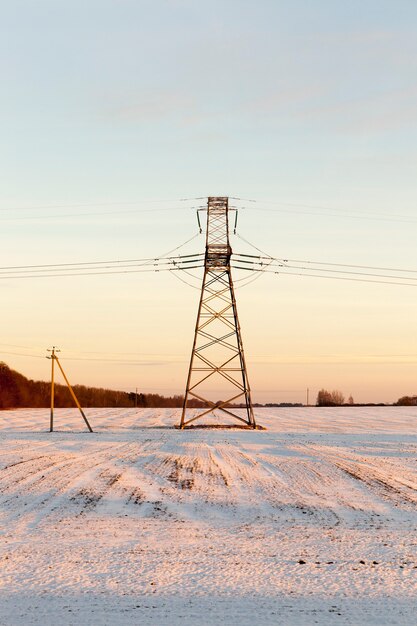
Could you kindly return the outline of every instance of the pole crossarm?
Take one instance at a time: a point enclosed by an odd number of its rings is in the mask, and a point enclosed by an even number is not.
[[[257,428],[254,415],[236,303],[231,271],[231,261],[232,251],[229,238],[229,216],[230,210],[228,197],[209,197],[207,204],[206,243],[204,262],[204,273],[185,394],[183,408],[179,428],[185,428],[197,420],[210,414],[221,414],[244,423],[249,428]],[[190,399],[198,400],[203,409],[196,415],[188,416]],[[245,418],[236,414],[232,404],[238,400],[244,411]],[[225,399],[215,401],[209,397],[220,393],[215,383],[220,383]]]

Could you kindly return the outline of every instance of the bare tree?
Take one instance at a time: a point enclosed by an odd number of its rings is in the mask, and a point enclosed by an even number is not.
[[[322,389],[318,392],[316,403],[317,406],[330,406],[331,404],[331,394],[328,390]]]
[[[340,406],[344,404],[344,400],[345,400],[344,396],[342,392],[338,390],[333,390],[331,393],[332,401],[334,406]]]
[[[344,401],[344,396],[342,392],[338,390],[329,391],[322,388],[318,393],[316,404],[318,406],[338,406],[343,405]]]

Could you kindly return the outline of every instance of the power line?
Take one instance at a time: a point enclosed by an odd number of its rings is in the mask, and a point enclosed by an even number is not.
[[[114,264],[102,262],[96,262],[101,265],[78,264],[61,266],[21,266],[22,269],[0,270],[0,280],[11,279],[44,278],[74,276],[91,276],[115,274],[169,272],[187,271],[187,270],[204,268],[202,255],[182,255],[184,256],[155,259],[138,263],[130,261],[125,262],[119,261]],[[391,280],[383,280],[355,279],[361,282],[367,282],[416,286],[417,277],[401,276],[378,273],[337,270],[327,268],[307,267],[280,263],[271,258],[266,262],[241,258],[245,255],[237,255],[238,259],[234,259],[233,267],[237,269],[251,271],[259,273],[270,273],[329,278],[344,280],[353,280],[358,276],[378,278]],[[302,272],[290,272],[291,269],[302,270]],[[272,269],[276,267],[281,267],[279,271]],[[307,273],[315,270],[316,274]],[[331,277],[327,274],[338,274]],[[188,284],[186,280],[179,279]]]
[[[114,363],[132,365],[151,365],[162,362],[160,361],[154,361],[147,359],[126,359],[118,358],[120,359],[106,358],[72,357],[65,357],[61,360],[70,361],[102,362],[105,363]],[[0,354],[43,359],[45,357],[38,355],[10,351],[5,351],[1,350]],[[186,363],[185,359],[180,360],[176,357],[165,357],[161,360],[171,360],[172,363]]]
[[[245,198],[233,197],[234,200],[256,204],[258,206],[239,206],[244,210],[282,213],[296,215],[321,215],[327,217],[332,217],[365,220],[388,221],[395,221],[401,223],[413,223],[417,221],[412,215],[405,215],[396,213],[379,212],[368,210],[359,209],[311,204],[270,200],[260,200]],[[134,206],[146,204],[153,204],[194,202],[205,199],[198,197],[193,198],[159,199],[147,199],[131,201],[105,201],[76,203],[46,204],[5,208],[0,208],[0,212],[12,212],[37,211],[45,209],[66,209],[88,207]],[[19,221],[53,219],[65,219],[75,217],[91,217],[107,215],[133,214],[138,213],[187,210],[205,207],[185,206],[172,206],[157,208],[139,208],[128,210],[83,212],[79,213],[53,214],[37,216],[7,217],[0,217],[0,221]],[[262,205],[272,205],[272,208],[263,208]],[[302,209],[313,209],[307,211]]]
[[[397,271],[407,273],[417,273],[417,270],[412,269],[383,267],[362,265],[352,264],[347,264],[337,263],[306,260],[292,259],[282,258],[282,259],[269,256],[259,256],[235,253],[233,253],[234,256],[241,257],[246,257],[256,259],[277,261],[284,264],[290,263],[303,263],[317,265],[324,265],[338,267],[345,267],[361,269],[369,269],[385,271],[390,271],[392,272]]]
[[[154,273],[167,271],[171,272],[182,271],[181,267],[163,267],[156,267],[151,269],[145,268],[130,270],[118,270],[95,272],[86,271],[74,273],[73,272],[49,274],[40,274],[32,273],[24,275],[1,275],[0,280],[15,279],[40,278],[66,277],[75,276],[93,276],[115,274],[147,273]],[[205,266],[201,264],[199,265],[193,265],[188,267],[188,269],[198,269]]]
[[[174,248],[168,251],[164,254],[160,255],[160,258],[166,257],[169,255],[185,246],[192,241],[199,237],[201,233],[197,231],[193,236]],[[197,253],[199,254],[193,256],[201,256],[204,254],[202,253]]]
[[[13,344],[0,344],[0,346],[4,346],[9,347],[26,349],[31,350],[39,349],[43,349],[38,346],[35,348],[32,346],[25,346]]]
[[[0,211],[32,211],[47,209],[65,208],[65,209],[85,207],[114,206],[129,206],[141,204],[162,203],[167,203],[169,204],[179,202],[199,200],[203,198],[190,198],[188,199],[180,198],[174,199],[145,199],[130,201],[104,201],[75,203],[53,204],[44,204],[19,207],[0,208]]]
[[[237,233],[235,233],[235,237],[236,236],[240,239],[259,252],[264,255],[269,259],[272,259],[273,257],[260,249],[246,239],[244,237]]]
[[[28,221],[49,219],[66,219],[76,217],[101,217],[104,215],[119,215],[160,212],[169,211],[168,212],[189,210],[196,207],[173,207],[169,208],[143,209],[130,210],[108,211],[81,213],[53,214],[37,216],[9,217],[0,217],[0,221],[8,222],[21,221]]]
[[[60,267],[48,267],[44,269],[26,269],[18,270],[0,271],[0,280],[36,278],[46,278],[72,276],[85,276],[115,274],[140,273],[149,273],[169,271],[175,272],[190,269],[198,269],[202,267],[203,258],[200,256],[186,259],[174,257],[166,259],[160,259],[151,263],[143,264],[123,264],[100,266],[72,267],[58,268]]]
[[[255,282],[262,277],[262,272],[254,277],[249,278],[245,279],[241,279],[235,280],[235,284],[237,282],[241,283],[235,288],[235,290],[239,290],[254,282]],[[240,282],[240,281],[244,281],[245,282]]]
[[[70,355],[63,358],[67,359],[77,360],[79,359],[90,361],[91,357],[77,356],[78,355],[100,355],[100,359],[97,360],[106,360],[113,361],[115,357],[134,357],[138,358],[151,357],[165,360],[182,358],[182,355],[176,354],[169,354],[143,353],[132,352],[92,351],[66,350],[66,354]],[[39,346],[25,346],[13,344],[0,344],[0,347],[4,346],[9,347],[14,347],[32,351],[32,352],[39,351],[43,351],[43,348]],[[35,356],[30,354],[24,353],[8,352],[1,350],[1,354],[16,354],[20,356]]]
[[[412,276],[410,277],[399,276],[379,273],[363,272],[343,270],[338,270],[326,268],[306,267],[294,265],[278,263],[270,263],[265,265],[265,267],[282,267],[284,270],[289,269],[293,269],[314,271],[318,271],[324,273],[329,273],[341,275],[364,276],[386,278],[411,281],[417,281],[417,277]],[[240,263],[252,264],[254,268],[263,270],[263,267],[255,267],[259,265],[263,266],[263,263],[259,263],[243,260],[240,261]]]
[[[417,270],[405,268],[395,268],[305,260],[283,259],[269,255],[239,234],[236,236],[263,256],[257,255],[234,253],[232,257],[236,269],[304,276],[319,278],[330,278],[344,280],[355,280],[359,282],[368,282],[412,286],[417,278],[409,274],[417,274]],[[72,276],[94,276],[98,275],[169,271],[176,272],[203,268],[203,253],[169,256],[198,237],[201,233],[197,233],[184,242],[163,254],[152,258],[78,262],[68,263],[9,266],[0,267],[0,279],[26,278],[46,278]],[[249,279],[242,279],[242,287],[257,278]],[[180,280],[186,284],[193,287],[190,283],[176,276]],[[281,268],[279,272],[273,270],[276,266]],[[287,270],[300,270],[300,272],[292,272]],[[369,280],[374,277],[380,280]],[[360,279],[355,277],[365,277]]]
[[[337,361],[338,357],[346,359],[350,355],[342,354],[332,354],[330,355],[298,355],[290,357],[300,359],[305,357],[320,358],[319,360],[315,360],[314,363],[329,363],[342,365],[347,364],[369,364],[362,359],[374,359],[371,363],[379,364],[376,359],[397,358],[417,359],[417,354],[394,354],[364,355],[360,360],[355,360]],[[65,357],[61,360],[70,361],[78,361],[112,363],[117,363],[129,365],[135,364],[140,365],[153,365],[161,362],[161,360],[171,360],[170,363],[183,363],[187,362],[182,355],[168,355],[164,356],[149,354],[142,356],[158,357],[159,360],[152,361],[148,359],[147,360],[131,359],[115,359],[102,357],[100,358],[76,357]],[[44,359],[44,356],[39,355],[2,350],[0,354],[33,358]],[[414,361],[384,361],[380,364],[414,363]],[[278,361],[265,361],[265,363],[277,363],[288,364],[288,360],[282,360]],[[293,364],[312,364],[312,362],[306,362],[301,360],[290,362]],[[323,361],[322,358],[332,358],[332,361]],[[253,355],[253,359],[261,358],[261,355]],[[126,354],[133,354],[131,353],[120,353],[121,355]],[[261,362],[254,361],[255,365]],[[358,356],[353,355],[354,358]]]
[[[233,255],[235,262],[240,263],[239,269],[250,269],[264,271],[272,271],[272,269],[268,270],[265,268],[278,266],[283,269],[276,273],[315,277],[329,278],[365,282],[365,279],[351,278],[357,276],[364,276],[391,280],[387,281],[381,280],[376,281],[370,280],[367,282],[375,282],[389,284],[395,284],[407,286],[413,286],[413,281],[417,280],[415,276],[385,274],[382,272],[398,272],[404,274],[417,274],[417,270],[360,265],[356,264],[348,264],[293,260],[282,258],[273,257],[269,255],[240,235],[236,235],[243,241],[251,247],[266,256],[257,257],[256,255],[234,253]],[[286,271],[291,269],[306,270],[312,272],[316,272],[316,274],[311,274]],[[310,267],[304,267],[290,264],[293,263],[304,263]],[[359,269],[365,269],[374,270],[374,272],[360,272]],[[328,276],[329,273],[341,275],[339,276]],[[244,264],[247,266],[252,265],[252,268],[241,266]],[[342,269],[329,269],[337,267]]]
[[[61,271],[76,269],[82,270],[87,269],[99,269],[111,266],[129,265],[143,267],[147,267],[157,263],[165,264],[178,262],[185,263],[204,257],[203,253],[194,253],[194,254],[170,256],[153,257],[142,259],[111,260],[105,261],[80,262],[56,264],[12,266],[0,267],[0,271],[7,273],[26,271],[51,271],[54,269]]]
[[[170,257],[169,255],[182,248],[201,235],[198,231],[193,236],[174,248],[156,257],[140,259],[111,260],[101,261],[79,262],[70,263],[48,264],[13,266],[0,266],[0,272],[5,271],[15,272],[13,270],[42,271],[41,268],[50,269],[56,268],[61,269],[67,267],[70,269],[79,267],[81,268],[85,266],[88,269],[92,269],[96,266],[105,265],[114,265],[131,263],[141,265],[147,265],[164,260],[168,261],[173,260],[194,258],[198,259],[204,256],[204,253],[200,253],[184,255],[178,255],[174,257]]]
[[[328,217],[344,218],[361,220],[390,221],[394,221],[402,223],[415,223],[417,219],[410,215],[400,215],[397,213],[388,213],[371,211],[367,210],[367,213],[360,209],[332,207],[320,205],[313,205],[301,203],[293,203],[264,200],[248,200],[251,202],[274,205],[279,208],[264,208],[260,206],[252,207],[240,207],[245,210],[252,210],[275,213],[273,212],[297,215],[318,215]],[[333,213],[325,213],[314,211],[315,208],[321,211],[333,211]],[[299,210],[305,208],[314,210],[312,211]],[[290,209],[285,209],[280,207],[293,207]],[[356,212],[361,215],[351,215]]]
[[[194,289],[196,289],[200,292],[200,288],[187,281],[181,277],[178,273],[173,273],[172,275],[181,282]],[[189,273],[185,270],[183,270],[183,272],[188,274]]]
[[[324,278],[327,279],[349,281],[369,283],[384,284],[407,286],[413,287],[417,287],[417,283],[411,283],[395,281],[377,280],[353,278],[348,277],[336,276],[331,276],[316,274],[305,273],[295,272],[289,272],[284,269],[280,271],[272,270],[264,268],[265,269],[258,269],[240,266],[236,265],[232,265],[233,268],[236,269],[255,272],[262,272],[275,274],[282,275],[292,275],[304,277]]]
[[[1,351],[1,354],[12,355],[17,356],[21,356],[35,358],[39,358],[43,359],[44,357],[42,356],[29,354],[17,353],[18,352]]]
[[[323,268],[319,271],[323,272],[335,274],[341,274],[356,275],[374,277],[389,278],[401,280],[405,279],[409,281],[417,281],[417,277],[410,276],[410,277],[399,276],[386,274],[367,272],[347,271],[330,269],[326,268]],[[284,265],[284,268],[304,270],[309,270],[309,268],[301,266],[293,265]],[[310,269],[313,271],[317,270],[317,268],[313,267]]]
[[[78,361],[95,362],[112,363],[116,363],[130,365],[153,365],[157,363],[161,363],[161,360],[157,361],[153,361],[148,359],[123,359],[99,358],[77,357],[66,357],[61,360],[72,361]],[[184,363],[187,361],[184,359],[180,361],[178,360],[173,360],[169,362],[176,363]],[[164,360],[169,360],[167,359],[161,359]]]

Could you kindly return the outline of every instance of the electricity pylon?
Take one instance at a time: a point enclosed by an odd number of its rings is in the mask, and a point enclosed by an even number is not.
[[[249,428],[256,428],[241,335],[231,271],[231,257],[232,251],[229,239],[229,213],[237,209],[229,209],[228,197],[209,197],[207,207],[206,248],[203,281],[184,401],[179,428],[185,428],[191,423],[216,410],[242,422]],[[187,418],[187,409],[190,398],[195,398],[208,408],[191,418]],[[215,401],[209,400],[205,394],[219,393],[215,386],[220,381],[225,389],[225,400]],[[245,407],[245,419],[236,414],[230,405],[237,402]]]
[[[53,432],[54,418],[54,389],[55,385],[54,374],[54,366],[55,360],[62,374],[67,385],[71,395],[85,422],[90,432],[94,432],[93,431],[89,423],[73,390],[56,354],[56,352],[61,352],[54,345],[51,350],[49,349],[46,351],[51,352],[51,356],[47,356],[46,358],[51,359],[51,393],[50,416],[50,432]]]

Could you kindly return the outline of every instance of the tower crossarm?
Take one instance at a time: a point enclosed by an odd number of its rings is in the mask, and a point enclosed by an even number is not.
[[[216,270],[230,270],[230,260],[232,252],[229,239],[229,203],[227,197],[209,197],[207,207],[206,251],[205,258],[205,268]]]

